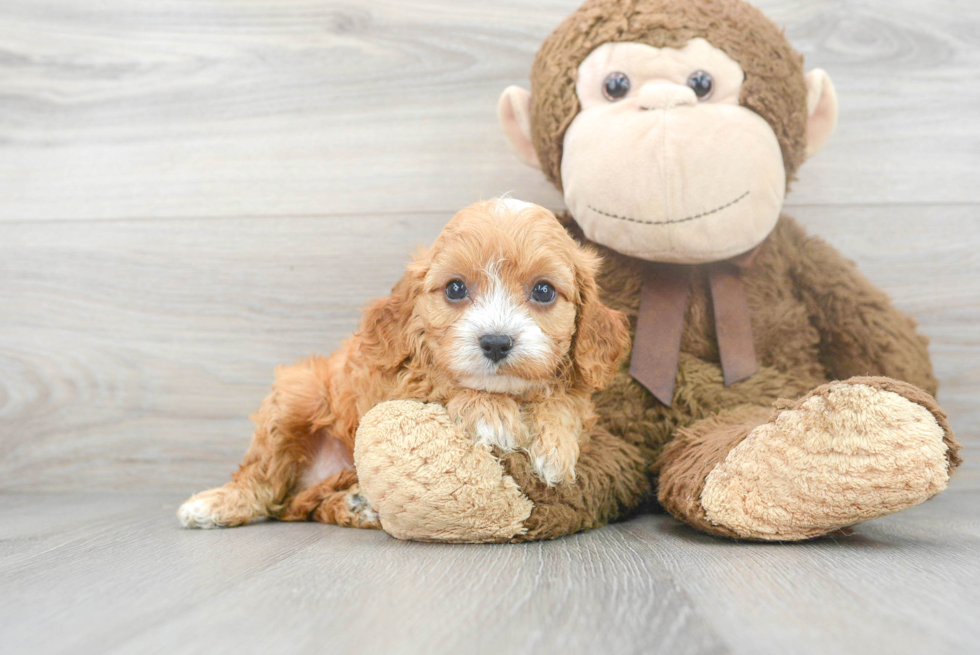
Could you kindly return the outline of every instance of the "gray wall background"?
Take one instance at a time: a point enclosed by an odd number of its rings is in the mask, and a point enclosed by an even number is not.
[[[550,29],[578,4],[577,0],[496,1],[157,0],[153,1],[5,0],[0,5],[0,491],[191,491],[221,482],[235,468],[251,434],[248,416],[268,390],[274,366],[334,348],[355,325],[361,304],[388,291],[416,244],[430,241],[457,208],[503,192],[561,209],[561,198],[537,172],[517,162],[497,128],[494,106],[503,87],[526,82],[534,51]],[[972,0],[758,1],[813,66],[827,69],[836,83],[841,107],[839,129],[824,151],[803,167],[785,210],[841,249],[923,325],[942,386],[940,397],[973,462],[980,451],[980,102],[980,4]],[[976,486],[980,476],[968,465],[955,485]]]

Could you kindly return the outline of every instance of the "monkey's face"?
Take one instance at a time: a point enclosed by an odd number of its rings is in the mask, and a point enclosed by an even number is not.
[[[641,43],[607,43],[593,50],[579,67],[576,88],[581,110],[565,132],[561,176],[566,204],[588,238],[623,253],[648,260],[679,263],[704,263],[742,254],[757,245],[772,231],[783,204],[786,184],[784,163],[777,137],[765,119],[738,103],[744,74],[738,63],[703,39],[695,37],[682,48],[655,48]]]
[[[745,253],[764,240],[777,222],[785,194],[787,173],[825,145],[837,121],[836,93],[827,74],[819,68],[803,75],[802,63],[778,29],[754,9],[716,15],[681,0],[650,0],[651,9],[614,42],[607,42],[576,57],[594,35],[581,27],[586,23],[602,33],[604,24],[578,20],[575,14],[559,26],[539,52],[531,78],[537,97],[515,85],[505,89],[498,107],[500,122],[515,151],[529,164],[542,169],[563,191],[568,208],[589,239],[628,255],[653,261],[695,264],[721,260]],[[726,43],[726,50],[699,36],[671,47],[655,47],[627,37],[674,29],[669,24],[704,24],[699,28]],[[580,11],[593,12],[604,0],[588,1]],[[718,3],[719,12],[730,4]],[[576,87],[567,88],[572,76]]]

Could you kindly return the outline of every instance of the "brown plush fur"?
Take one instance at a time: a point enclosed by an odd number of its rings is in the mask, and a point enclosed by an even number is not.
[[[807,91],[803,74],[803,59],[792,47],[778,28],[756,8],[739,0],[588,0],[553,31],[538,51],[531,72],[531,114],[533,142],[543,169],[549,180],[562,189],[560,169],[565,131],[580,109],[575,87],[578,67],[593,49],[607,42],[639,42],[655,47],[681,47],[691,38],[702,37],[740,63],[745,74],[739,103],[765,118],[780,141],[788,182],[805,158],[806,105]]]
[[[524,493],[534,504],[530,517],[524,523],[525,532],[511,539],[515,542],[550,539],[583,530],[599,527],[621,516],[626,508],[636,508],[650,488],[650,482],[643,457],[638,449],[600,427],[596,427],[582,453],[578,464],[576,483],[553,486],[544,485],[532,472],[527,457],[517,453],[506,454],[497,453],[503,465]]]
[[[653,460],[676,429],[716,412],[748,404],[767,407],[782,397],[797,397],[829,380],[847,378],[859,373],[886,376],[906,380],[934,394],[937,386],[926,349],[927,340],[915,332],[915,323],[895,309],[885,294],[871,285],[853,265],[822,240],[810,237],[791,218],[783,217],[759,250],[752,267],[744,272],[742,278],[752,320],[754,343],[761,370],[748,379],[727,387],[723,384],[707,279],[702,269],[696,269],[683,334],[677,384],[670,409],[656,402],[631,378],[624,366],[609,386],[595,397],[603,426],[645,449]],[[608,264],[599,279],[605,303],[626,313],[634,330],[638,303],[637,261],[606,249],[601,250]]]
[[[658,481],[661,499],[670,511],[697,527],[729,537],[735,533],[707,523],[698,500],[705,476],[753,427],[764,421],[779,398],[798,398],[827,381],[859,375],[885,376],[909,382],[926,391],[915,401],[932,410],[937,385],[926,348],[927,340],[916,333],[914,322],[894,308],[888,299],[828,244],[807,235],[791,218],[782,217],[742,279],[750,310],[759,371],[750,378],[726,387],[723,383],[708,284],[703,269],[695,269],[682,340],[678,375],[671,408],[658,402],[622,368],[608,387],[595,396],[599,430],[608,431],[607,448],[580,460],[579,478],[597,481],[580,495],[571,495],[556,507],[555,491],[530,484],[523,489],[537,507],[531,518],[537,538],[555,536],[598,524],[635,507],[635,491],[645,485],[635,463],[621,457],[626,448],[635,448],[652,478]],[[703,37],[738,62],[746,74],[739,102],[766,119],[780,142],[788,183],[805,157],[807,112],[803,61],[779,29],[756,8],[740,0],[588,0],[547,37],[535,59],[531,74],[531,138],[545,174],[561,190],[562,146],[565,132],[580,109],[575,87],[578,66],[593,49],[606,42],[637,42],[656,47],[681,47],[691,38]],[[599,280],[605,304],[626,313],[635,332],[641,280],[638,261],[601,247],[606,262]],[[959,464],[956,444],[941,413],[933,412],[946,434],[950,471]],[[525,463],[519,455],[505,458],[505,468],[520,481]],[[570,215],[561,218],[579,241],[586,241]]]
[[[938,388],[927,352],[927,339],[916,333],[914,321],[893,307],[892,303],[831,246],[810,235],[785,215],[759,250],[752,267],[743,273],[743,282],[752,317],[754,341],[761,367],[751,378],[725,387],[720,367],[707,282],[702,271],[696,271],[683,334],[678,376],[672,406],[666,408],[630,377],[625,364],[609,385],[594,397],[599,418],[597,429],[612,435],[605,449],[582,457],[577,470],[581,480],[596,480],[593,486],[568,499],[565,508],[556,508],[555,492],[532,484],[521,487],[536,506],[531,518],[536,539],[557,536],[600,524],[636,507],[636,491],[645,485],[636,463],[621,455],[628,448],[636,448],[650,477],[659,485],[661,501],[669,511],[696,527],[721,536],[734,536],[728,529],[708,524],[697,500],[706,475],[754,427],[765,421],[781,398],[798,398],[830,380],[849,378],[856,373],[905,380],[924,390],[913,395],[904,384],[902,394],[931,411],[946,434],[950,472],[959,465],[958,446],[942,413],[931,396]],[[639,300],[638,261],[597,246],[606,262],[598,279],[605,304],[626,314],[634,331]],[[505,469],[518,480],[527,479],[520,454],[504,459]],[[585,240],[568,215],[564,217],[573,236]],[[879,378],[875,387],[890,390],[889,381]]]
[[[727,528],[710,523],[699,500],[708,474],[719,464],[724,461],[729,452],[747,436],[751,430],[769,418],[770,410],[764,407],[743,406],[705,418],[679,430],[676,437],[666,448],[656,466],[662,478],[658,490],[658,499],[671,514],[704,531],[721,536],[736,537],[736,533]]]
[[[375,302],[365,311],[358,331],[329,358],[315,356],[297,365],[278,369],[273,391],[253,418],[257,428],[241,467],[226,486],[199,495],[206,506],[221,508],[206,519],[212,525],[239,525],[264,515],[293,521],[310,519],[371,527],[378,526],[349,509],[349,489],[358,482],[353,470],[342,471],[304,490],[300,483],[326,439],[337,439],[352,454],[359,420],[372,406],[391,399],[414,399],[442,404],[469,434],[479,421],[503,426],[533,458],[553,457],[562,476],[571,479],[580,448],[596,419],[590,397],[614,375],[630,344],[624,315],[602,306],[595,277],[600,262],[593,252],[572,240],[550,212],[532,204],[518,210],[498,200],[477,204],[456,214],[432,247],[418,256],[387,298]],[[468,389],[460,380],[457,327],[472,300],[449,302],[444,294],[448,280],[463,279],[476,294],[481,284],[489,286],[487,263],[493,263],[495,284],[505,285],[517,303],[528,303],[528,312],[547,340],[537,357],[510,356],[496,368],[495,382],[515,386],[508,392]],[[557,298],[548,305],[529,303],[530,287],[545,278],[557,289]]]

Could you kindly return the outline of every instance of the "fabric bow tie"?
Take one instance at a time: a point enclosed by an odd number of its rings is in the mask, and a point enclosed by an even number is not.
[[[695,265],[670,264],[643,262],[642,287],[629,373],[667,407],[671,406],[677,371],[684,323]],[[720,358],[726,386],[749,377],[759,369],[754,347],[748,306],[741,282],[741,270],[750,267],[757,249],[736,258],[704,265],[708,272]]]

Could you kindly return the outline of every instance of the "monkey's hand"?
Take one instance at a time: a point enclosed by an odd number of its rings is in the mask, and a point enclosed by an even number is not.
[[[456,424],[442,406],[411,401],[388,401],[373,408],[362,419],[355,442],[355,463],[362,492],[379,517],[382,528],[396,538],[424,541],[468,542],[498,542],[549,539],[603,525],[635,507],[649,488],[646,460],[635,446],[599,427],[592,427],[575,464],[576,481],[548,487],[535,472],[523,448],[511,453],[491,452],[486,444],[477,443]]]
[[[472,542],[502,542],[518,538],[528,532],[525,524],[534,506],[486,445],[473,440],[441,405],[407,401],[388,401],[373,408],[362,418],[355,441],[355,464],[362,492],[378,514],[383,529],[396,538],[423,541]]]

